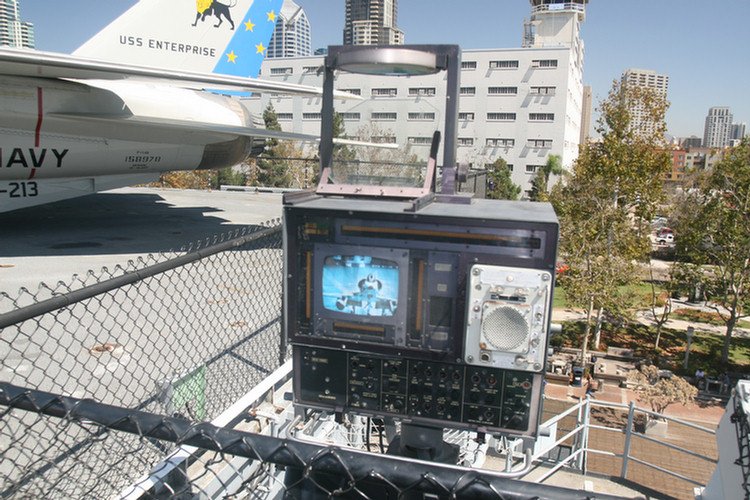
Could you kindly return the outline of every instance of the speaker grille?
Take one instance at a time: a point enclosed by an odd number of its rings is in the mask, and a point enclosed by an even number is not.
[[[494,348],[501,351],[509,351],[518,349],[529,336],[530,332],[529,325],[521,312],[515,308],[506,306],[498,306],[485,313],[482,322],[482,333],[485,340]]]

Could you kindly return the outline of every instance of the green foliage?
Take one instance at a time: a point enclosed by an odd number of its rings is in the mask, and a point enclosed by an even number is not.
[[[506,161],[499,157],[491,166],[491,170],[488,171],[487,180],[488,184],[486,192],[489,199],[517,200],[521,191],[521,187],[513,183],[511,177],[511,173]]]
[[[285,144],[276,139],[270,138],[266,140],[266,145],[265,149],[257,159],[257,169],[256,180],[260,185],[274,187],[289,187],[291,183],[291,176],[289,173],[290,166],[288,161],[279,158],[289,158],[290,148],[288,143]],[[281,129],[277,116],[272,104],[270,102],[262,115],[267,129],[272,130],[280,131]]]
[[[633,295],[622,291],[635,275],[635,262],[647,260],[650,249],[647,221],[663,197],[661,174],[670,169],[670,157],[659,148],[665,127],[664,114],[668,104],[651,90],[630,87],[615,82],[606,100],[601,103],[597,130],[602,136],[600,141],[583,145],[567,184],[553,188],[550,197],[561,224],[559,255],[570,268],[560,279],[570,304],[588,310],[589,322],[595,310],[606,311],[611,315],[623,316],[632,305]],[[649,133],[635,132],[631,110],[635,104],[641,104],[653,123]],[[589,337],[588,321],[584,336]]]
[[[725,338],[721,361],[727,362],[734,328],[739,320],[750,313],[750,139],[746,138],[738,146],[726,152],[724,157],[711,171],[701,172],[696,175],[694,188],[683,195],[678,201],[676,211],[677,257],[680,261],[676,271],[688,290],[697,289],[711,302],[726,325]]]
[[[232,185],[241,186],[245,185],[246,179],[245,173],[235,170],[231,166],[217,171],[215,175],[211,177],[211,189],[218,189],[222,185]]]
[[[530,197],[530,201],[544,202],[549,201],[548,191],[549,179],[551,175],[562,175],[566,172],[562,167],[562,159],[560,155],[549,155],[545,164],[542,168],[538,170],[531,184]]]

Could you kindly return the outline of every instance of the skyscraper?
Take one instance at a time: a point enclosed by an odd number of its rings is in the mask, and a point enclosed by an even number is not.
[[[706,118],[704,132],[703,147],[710,148],[724,148],[729,146],[732,121],[733,116],[728,107],[711,107]]]
[[[312,55],[311,43],[311,34],[310,25],[304,10],[291,0],[285,0],[279,15],[276,21],[275,29],[270,41],[266,56],[268,58],[281,58],[303,56],[308,56]]]
[[[638,69],[627,69],[622,73],[621,81],[623,84],[652,90],[666,101],[669,79],[668,75],[659,74],[652,70]],[[654,132],[655,123],[651,121],[647,115],[643,103],[637,102],[632,105],[630,110],[631,116],[631,126],[637,133],[646,134],[650,134]]]
[[[19,0],[0,0],[0,45],[4,46],[34,48],[34,33],[33,24],[21,21],[19,11]]]
[[[346,22],[344,30],[344,45],[400,45],[404,43],[404,33],[397,28],[398,5],[397,0],[346,0]]]

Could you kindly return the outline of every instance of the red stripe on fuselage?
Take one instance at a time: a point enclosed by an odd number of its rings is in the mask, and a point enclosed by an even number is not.
[[[35,132],[35,147],[39,147],[40,143],[40,133],[42,124],[43,116],[43,109],[42,88],[37,88],[38,115],[36,127]]]
[[[37,90],[37,95],[38,113],[37,122],[35,130],[35,147],[40,147],[40,135],[43,118],[43,93],[42,88],[38,87]],[[35,174],[37,168],[32,168],[30,172],[29,179],[33,178]]]

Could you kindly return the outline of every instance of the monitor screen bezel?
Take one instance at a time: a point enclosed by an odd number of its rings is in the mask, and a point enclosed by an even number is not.
[[[313,246],[312,271],[312,329],[316,337],[328,338],[333,340],[352,339],[392,346],[404,346],[409,308],[408,300],[409,251],[402,248],[388,248],[352,245],[317,243]],[[398,267],[399,280],[398,284],[397,307],[391,316],[368,316],[343,312],[326,308],[323,301],[323,275],[326,259],[335,255],[371,257],[395,262]],[[383,326],[382,339],[376,335],[358,334],[335,329],[333,325],[342,323],[364,327]]]

